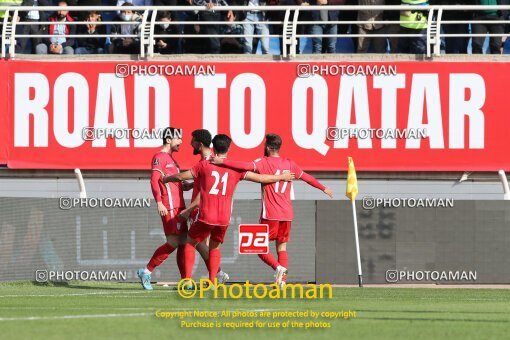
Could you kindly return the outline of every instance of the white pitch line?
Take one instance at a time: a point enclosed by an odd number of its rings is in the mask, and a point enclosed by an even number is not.
[[[149,316],[151,315],[147,313],[132,313],[130,314],[98,314],[76,315],[53,316],[51,317],[22,317],[4,318],[0,318],[0,321],[26,321],[43,320],[66,319],[70,319],[93,318],[102,318],[125,317]]]

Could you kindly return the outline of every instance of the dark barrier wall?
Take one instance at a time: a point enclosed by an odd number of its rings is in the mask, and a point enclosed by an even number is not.
[[[416,278],[426,272],[476,272],[476,280],[439,280],[438,283],[510,283],[510,201],[454,201],[454,208],[376,208],[372,210],[363,209],[361,201],[357,201],[362,266],[366,283],[385,283],[387,271],[414,272],[414,276],[398,281],[402,283],[421,282],[434,282]],[[75,208],[68,210],[59,209],[59,199],[41,198],[0,198],[0,280],[34,280],[36,270],[85,271],[126,271],[128,281],[136,280],[135,271],[146,264],[155,249],[165,241],[154,201],[149,208]],[[347,201],[309,201],[294,201],[295,215],[289,248],[290,258],[290,280],[351,284],[357,283],[356,259],[351,204]],[[261,262],[256,255],[239,255],[237,229],[238,223],[251,223],[259,221],[260,200],[235,200],[233,218],[222,249],[222,268],[230,274],[232,281],[270,282],[273,278],[273,271]],[[154,281],[176,281],[179,277],[174,254],[153,274]],[[195,279],[206,275],[205,266],[197,254]]]
[[[127,279],[131,281],[136,280],[135,273],[138,268],[145,266],[155,249],[165,241],[159,217],[153,199],[149,208],[75,208],[68,210],[60,210],[58,199],[42,198],[0,198],[0,280],[34,280],[36,270],[83,271],[127,271]],[[222,249],[222,268],[229,273],[232,281],[272,281],[274,271],[263,264],[256,255],[238,255],[238,246],[237,225],[241,223],[258,223],[260,209],[260,201],[243,201],[239,200],[234,203],[233,218]],[[304,281],[313,281],[315,277],[315,201],[302,201],[294,203],[296,218],[292,232],[294,241],[289,247],[293,280]],[[174,254],[152,274],[155,281],[177,281],[179,277]],[[199,278],[207,275],[204,263],[197,253],[195,278]]]
[[[391,271],[398,270],[400,276],[403,271],[406,276],[399,283],[421,282],[426,283],[510,283],[510,201],[454,201],[454,208],[376,208],[372,210],[363,209],[361,201],[357,201],[357,210],[362,266],[365,283],[383,283],[395,280],[395,275]],[[357,283],[357,271],[352,210],[350,202],[339,202],[317,201],[317,237],[316,277],[318,282]],[[429,277],[451,271],[454,279],[457,272],[476,272],[476,279],[448,280],[426,280],[427,270]]]

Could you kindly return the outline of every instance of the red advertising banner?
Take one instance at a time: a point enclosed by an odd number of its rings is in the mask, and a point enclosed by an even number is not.
[[[8,135],[9,131],[7,127],[8,127],[8,117],[9,117],[7,101],[8,87],[7,70],[8,70],[6,61],[0,59],[0,74],[4,75],[0,79],[0,92],[2,95],[2,99],[0,99],[0,164],[6,164],[8,159],[7,155],[8,149]]]
[[[158,130],[170,125],[183,129],[183,146],[175,156],[182,168],[190,168],[197,160],[190,145],[191,131],[200,128],[230,135],[233,141],[229,159],[252,160],[262,156],[265,133],[277,133],[283,137],[282,155],[292,158],[305,170],[346,170],[348,155],[355,159],[358,170],[385,171],[479,171],[510,170],[510,122],[506,87],[510,73],[510,63],[482,62],[397,62],[393,63],[297,62],[227,62],[201,63],[70,61],[9,61],[0,63],[4,76],[0,86],[6,90],[0,120],[0,157],[11,168],[66,169],[149,169],[152,155],[159,150],[162,143]]]

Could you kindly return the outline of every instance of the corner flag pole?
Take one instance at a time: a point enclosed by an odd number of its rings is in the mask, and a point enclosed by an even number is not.
[[[358,273],[358,279],[359,287],[363,287],[362,276],[361,262],[360,255],[359,240],[358,233],[357,218],[355,200],[351,200],[352,204],[353,213],[354,227],[355,236],[356,250],[357,259]]]
[[[346,196],[351,200],[353,212],[354,229],[355,235],[356,250],[358,271],[358,279],[359,287],[363,287],[362,276],[360,253],[359,240],[358,234],[357,217],[356,210],[355,199],[358,193],[357,179],[355,170],[354,163],[351,157],[348,157],[348,170],[347,181]]]

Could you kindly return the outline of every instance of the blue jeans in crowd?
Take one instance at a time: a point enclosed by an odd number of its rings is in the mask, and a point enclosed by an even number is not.
[[[337,37],[313,37],[312,40],[312,53],[316,54],[327,53],[336,53],[336,45]],[[328,34],[337,35],[337,24],[315,24],[317,25],[312,25],[311,30],[311,34]],[[323,44],[324,46],[324,52],[323,49]]]
[[[245,20],[243,20],[243,33],[246,35],[269,35],[269,29],[268,25],[263,23],[264,21],[264,16],[263,12],[257,11],[259,12],[248,12]],[[253,37],[244,37],[243,40],[244,54],[251,54],[253,49]],[[269,54],[269,37],[264,37],[260,38],[262,50],[262,54]]]
[[[102,48],[93,49],[88,47],[79,47],[75,49],[75,54],[102,54],[104,53],[104,49]]]

